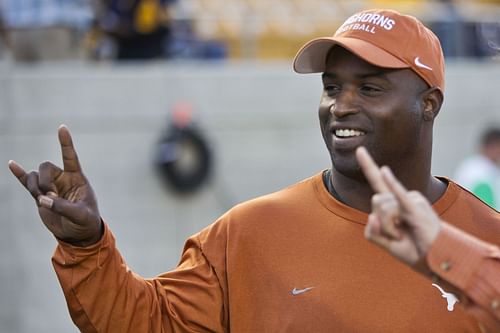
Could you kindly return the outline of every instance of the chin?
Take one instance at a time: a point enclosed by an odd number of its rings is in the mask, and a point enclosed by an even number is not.
[[[332,165],[334,170],[348,178],[357,179],[363,179],[363,174],[362,176],[361,170],[357,161],[354,154],[348,154],[348,156],[343,156],[339,154],[332,155]]]

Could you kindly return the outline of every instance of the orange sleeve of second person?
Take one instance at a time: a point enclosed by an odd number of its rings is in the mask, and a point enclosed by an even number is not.
[[[475,317],[487,332],[500,332],[500,250],[497,246],[482,241],[446,223],[443,223],[442,230],[427,254],[427,261],[431,270],[441,278],[459,289],[462,293],[462,305],[468,313]]]
[[[187,240],[181,261],[176,270],[148,280],[137,275],[129,269],[115,246],[115,239],[106,225],[103,237],[98,243],[86,248],[78,248],[62,242],[57,247],[52,260],[57,275],[63,290],[72,319],[82,332],[224,332],[227,318],[225,312],[223,282],[204,255],[197,235]]]

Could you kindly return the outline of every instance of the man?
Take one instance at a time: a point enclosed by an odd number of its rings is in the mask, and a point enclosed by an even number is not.
[[[111,230],[101,219],[91,186],[83,174],[68,129],[63,125],[59,130],[64,170],[47,161],[41,164],[38,171],[27,173],[13,161],[9,163],[11,170],[37,201],[42,220],[59,240],[53,263],[67,300],[73,320],[83,332],[413,332],[480,332],[477,321],[466,315],[461,307],[448,307],[439,290],[372,244],[364,240],[363,231],[371,207],[370,202],[373,193],[356,160],[355,151],[358,146],[365,145],[378,163],[389,165],[408,188],[422,192],[442,218],[489,242],[500,242],[499,215],[449,180],[433,178],[430,173],[433,122],[443,102],[444,80],[443,56],[437,38],[415,18],[387,10],[371,10],[356,14],[349,18],[333,37],[311,41],[300,50],[293,64],[297,72],[323,72],[323,89],[319,110],[320,127],[332,161],[331,168],[281,191],[238,205],[223,215],[213,224],[187,240],[179,266],[174,270],[147,281],[130,271],[117,250]],[[477,218],[480,223],[470,223],[470,216]]]
[[[451,289],[457,289],[457,295],[461,296],[466,311],[477,318],[486,330],[493,332],[500,331],[500,250],[498,246],[484,242],[466,233],[439,219],[429,203],[419,192],[408,192],[387,167],[378,168],[364,148],[359,146],[357,153],[358,162],[376,194],[372,198],[372,208],[365,231],[365,237],[378,245],[423,275],[435,280],[439,279],[441,285]],[[442,293],[450,305],[457,301],[456,295],[450,293]],[[447,272],[440,269],[441,265],[449,265]]]
[[[111,37],[116,44],[117,49],[116,56],[117,60],[142,60],[163,58],[166,55],[165,48],[171,33],[170,28],[170,19],[169,8],[176,0],[101,0],[96,2],[97,30],[101,31]]]
[[[500,209],[500,128],[491,127],[484,132],[481,137],[480,144],[479,154],[466,159],[457,169],[455,177],[456,182],[468,189],[490,206],[498,210]]]

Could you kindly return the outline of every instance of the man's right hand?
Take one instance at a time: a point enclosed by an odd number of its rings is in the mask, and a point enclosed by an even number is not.
[[[30,193],[36,201],[40,217],[45,225],[58,239],[76,246],[88,246],[100,240],[103,228],[97,203],[97,199],[92,188],[83,173],[75,150],[69,130],[65,125],[61,125],[58,130],[63,162],[63,170],[47,160],[39,165],[38,171],[32,171],[28,173],[18,164],[14,161],[9,161],[9,169]]]

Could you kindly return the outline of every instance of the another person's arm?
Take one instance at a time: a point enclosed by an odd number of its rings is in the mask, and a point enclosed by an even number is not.
[[[408,192],[387,167],[378,168],[364,148],[359,148],[357,152],[358,161],[366,177],[376,193],[372,200],[372,209],[365,231],[366,238],[383,248],[400,260],[426,276],[440,279],[440,284],[447,283],[461,294],[461,304],[467,312],[475,316],[479,323],[489,332],[500,332],[500,251],[498,247],[484,242],[460,230],[441,220],[423,195],[414,191]]]
[[[36,201],[40,217],[45,225],[60,242],[52,260],[65,295],[72,319],[83,332],[223,332],[225,324],[223,293],[224,277],[218,276],[202,250],[203,244],[210,235],[202,232],[187,241],[180,264],[176,270],[147,281],[129,270],[117,249],[111,232],[101,219],[95,194],[83,173],[68,129],[61,125],[59,132],[64,168],[60,168],[49,162],[42,163],[37,171],[25,172],[21,166],[13,161],[9,161],[9,168]]]

